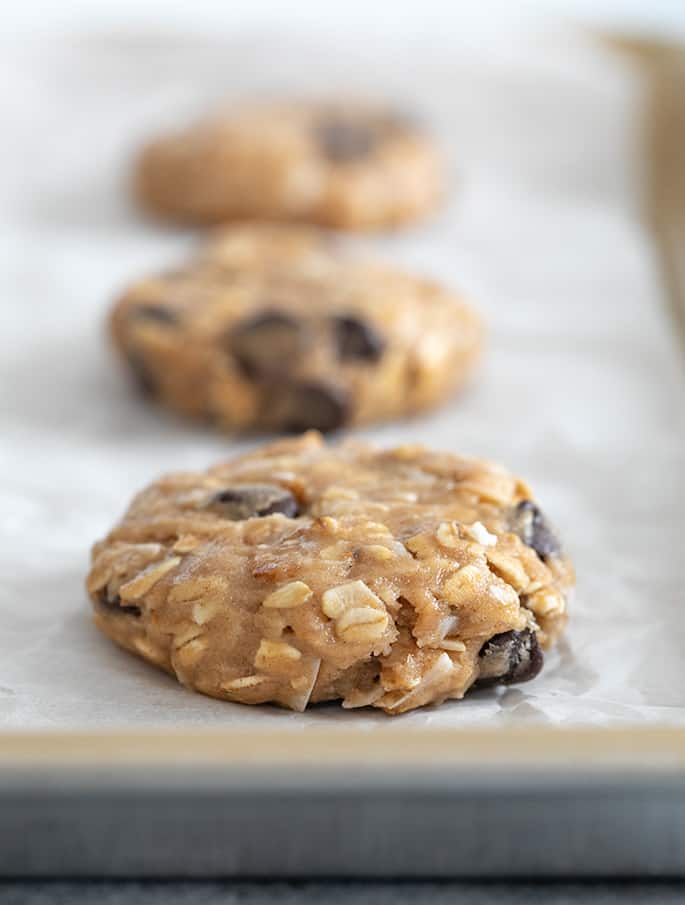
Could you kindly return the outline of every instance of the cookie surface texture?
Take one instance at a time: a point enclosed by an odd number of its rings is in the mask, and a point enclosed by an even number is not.
[[[116,304],[111,315],[111,335],[142,390],[156,401],[225,429],[298,432],[310,428],[328,431],[355,424],[392,418],[430,408],[446,398],[466,381],[479,354],[482,328],[476,313],[455,294],[434,283],[381,264],[353,259],[339,250],[325,232],[299,227],[245,225],[220,231],[185,268],[137,281]]]
[[[246,106],[203,121],[151,142],[141,153],[135,167],[134,189],[140,204],[161,218],[202,225],[246,219],[305,222],[340,229],[369,229],[387,227],[418,219],[433,208],[442,194],[442,167],[431,138],[406,118],[378,107],[354,104],[293,103]]]
[[[168,475],[137,495],[121,522],[94,549],[87,584],[98,627],[118,644],[176,676],[185,686],[213,697],[246,704],[274,703],[299,711],[320,701],[341,701],[343,708],[373,707],[395,714],[461,697],[470,689],[524,682],[534,678],[543,667],[544,651],[554,645],[566,623],[566,601],[574,582],[572,565],[529,488],[498,465],[410,446],[386,450],[351,441],[335,446],[325,444],[316,432],[281,441],[203,472]]]

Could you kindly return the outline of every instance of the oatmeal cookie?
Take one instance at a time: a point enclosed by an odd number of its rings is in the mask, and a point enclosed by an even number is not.
[[[229,227],[208,243],[185,268],[144,279],[134,284],[116,304],[111,317],[112,336],[144,391],[163,404],[231,430],[301,431],[310,428],[327,431],[350,425],[408,414],[436,405],[464,383],[480,350],[481,323],[471,308],[437,284],[376,263],[353,260],[341,254],[327,234],[306,227],[253,225]]]
[[[532,680],[543,666],[543,649],[554,645],[566,622],[566,600],[574,582],[573,569],[555,533],[525,484],[495,464],[409,446],[384,451],[355,441],[329,447],[315,431],[298,438],[284,440],[203,472],[165,476],[138,495],[119,524],[94,549],[87,583],[98,627],[120,645],[176,676],[185,686],[211,696],[243,704],[274,703],[300,711],[317,702],[341,700],[343,708],[376,707],[391,715],[461,697],[471,688]]]
[[[246,106],[218,115],[151,142],[140,154],[135,171],[135,191],[140,203],[160,217],[199,224],[221,223],[237,219],[296,220],[343,229],[380,228],[417,219],[435,206],[442,190],[442,170],[434,144],[414,122],[389,110],[362,104],[336,103],[289,103]]]

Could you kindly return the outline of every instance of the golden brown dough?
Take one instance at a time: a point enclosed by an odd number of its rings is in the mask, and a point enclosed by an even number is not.
[[[299,711],[319,701],[340,700],[345,708],[372,706],[393,714],[463,696],[470,687],[531,680],[543,666],[542,648],[554,645],[566,622],[566,599],[574,581],[573,568],[527,486],[498,465],[409,445],[385,451],[355,441],[328,447],[314,431],[299,438],[281,441],[201,473],[182,473],[163,478],[138,495],[120,523],[94,547],[88,585],[98,626],[120,645],[176,675],[184,685],[214,697],[247,704],[273,702]]]
[[[325,233],[303,227],[252,225],[235,226],[220,233],[184,268],[144,279],[134,284],[117,303],[110,318],[113,337],[143,389],[161,403],[226,429],[300,431],[310,428],[327,430],[414,413],[439,403],[465,382],[479,353],[482,328],[476,313],[459,298],[438,285],[383,265],[344,256]]]
[[[221,223],[239,219],[297,221],[344,229],[381,228],[419,219],[435,206],[442,193],[442,167],[432,141],[411,121],[384,108],[352,103],[275,103],[244,106],[215,116],[153,141],[144,149],[136,165],[135,190],[140,203],[160,217],[199,224]]]

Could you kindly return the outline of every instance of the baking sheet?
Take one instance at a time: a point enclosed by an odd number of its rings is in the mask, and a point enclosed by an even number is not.
[[[4,157],[0,171],[2,264],[0,306],[0,727],[6,729],[98,729],[122,727],[255,727],[296,731],[312,725],[375,729],[523,724],[685,723],[685,662],[681,655],[685,614],[679,558],[685,524],[682,472],[685,431],[683,359],[669,320],[654,245],[639,213],[645,174],[640,145],[643,84],[622,62],[579,40],[551,38],[452,54],[447,46],[379,47],[340,42],[334,47],[282,37],[233,41],[118,36],[4,47],[0,59]],[[91,542],[104,534],[136,490],[165,470],[200,468],[250,446],[160,412],[134,397],[110,357],[102,332],[107,303],[132,276],[171,263],[194,243],[193,235],[144,223],[130,205],[124,192],[127,156],[144,135],[224,98],[288,92],[374,93],[420,111],[447,148],[455,181],[450,203],[430,223],[397,235],[354,241],[466,290],[489,321],[490,341],[482,372],[466,394],[442,410],[418,419],[358,432],[383,444],[412,441],[499,460],[529,479],[576,560],[579,582],[567,637],[536,682],[393,718],[371,711],[344,712],[331,705],[300,715],[271,708],[246,708],[200,697],[118,649],[93,629],[83,587]]]

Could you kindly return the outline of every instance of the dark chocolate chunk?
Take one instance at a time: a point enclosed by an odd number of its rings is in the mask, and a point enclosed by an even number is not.
[[[416,130],[414,122],[407,116],[395,112],[385,113],[354,113],[343,111],[330,111],[323,114],[314,127],[316,140],[324,156],[332,162],[343,163],[362,160],[373,152],[383,140]]]
[[[261,313],[238,324],[229,334],[229,350],[247,376],[253,378],[263,375],[271,375],[286,372],[297,358],[302,349],[304,337],[301,324],[295,319],[279,311],[269,310]]]
[[[296,518],[299,513],[299,504],[291,492],[277,485],[253,484],[251,485],[237,485],[223,489],[214,495],[210,501],[209,507],[224,518],[233,521],[238,521],[280,513],[290,518]]]
[[[135,605],[122,603],[120,596],[117,594],[112,595],[105,586],[98,594],[98,604],[105,610],[110,613],[131,616],[137,618],[141,616],[141,608]]]
[[[345,163],[363,159],[373,151],[380,137],[379,130],[371,123],[340,115],[333,114],[320,120],[315,127],[315,135],[317,143],[323,154],[328,160],[337,163]]]
[[[155,379],[142,354],[136,350],[129,348],[125,350],[126,360],[138,389],[144,396],[154,396],[157,390],[157,384]]]
[[[384,349],[384,343],[382,338],[371,325],[355,316],[347,315],[336,316],[334,321],[335,337],[339,359],[344,360],[362,360],[370,362],[378,361],[382,356]]]
[[[534,678],[542,669],[544,658],[534,632],[526,629],[521,631],[513,630],[496,635],[484,644],[479,654],[480,668],[479,677],[476,684],[479,688],[499,684],[507,685],[528,681]]]
[[[178,313],[173,309],[163,305],[147,304],[134,305],[130,310],[129,314],[134,320],[154,322],[161,325],[174,326],[179,323]]]
[[[523,542],[534,550],[544,560],[551,556],[561,554],[561,544],[555,532],[536,503],[529,500],[523,500],[514,508],[510,520],[510,528]]]
[[[325,432],[336,430],[346,422],[349,416],[349,401],[346,393],[337,387],[316,382],[289,383],[274,388],[267,404],[270,422],[288,432],[296,433],[309,429],[315,429]]]

